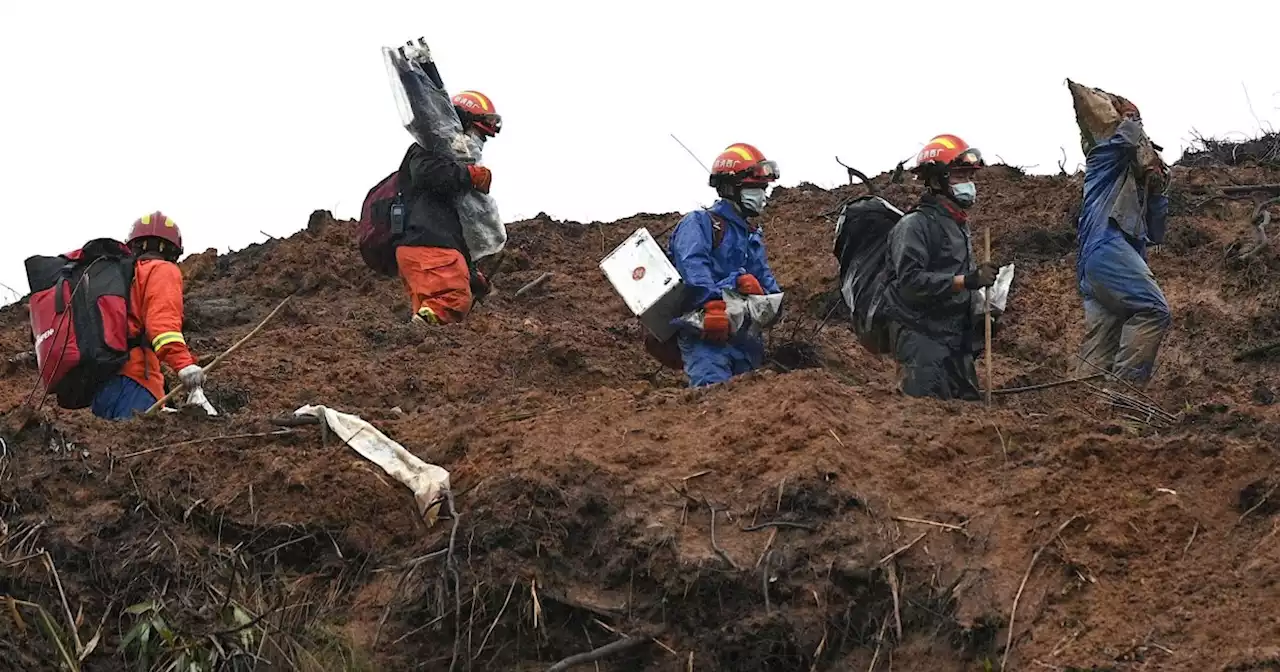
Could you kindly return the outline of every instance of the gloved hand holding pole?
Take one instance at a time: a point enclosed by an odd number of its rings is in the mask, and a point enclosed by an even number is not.
[[[290,295],[283,300],[270,314],[251,331],[228,349],[216,357],[209,365],[204,367],[200,374],[201,378],[218,366],[222,360],[235,351],[254,336],[269,322],[276,316],[279,312],[294,296]],[[142,415],[149,416],[162,408],[166,402],[184,390],[185,385],[180,384],[145,411]]]

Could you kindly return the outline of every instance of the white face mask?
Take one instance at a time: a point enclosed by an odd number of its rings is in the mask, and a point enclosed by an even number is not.
[[[767,201],[766,189],[762,188],[743,188],[740,193],[740,204],[747,215],[759,215],[765,206]]]
[[[960,183],[950,185],[952,193],[956,202],[963,207],[968,207],[973,205],[976,200],[976,186],[972,181]]]

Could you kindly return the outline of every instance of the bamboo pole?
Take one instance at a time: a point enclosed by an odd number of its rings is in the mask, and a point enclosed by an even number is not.
[[[283,300],[278,306],[251,331],[228,349],[216,357],[208,366],[203,368],[206,373],[214,369],[227,357],[262,330],[265,325],[270,322],[294,296],[290,295]],[[169,400],[184,390],[184,386],[180,384],[145,411],[143,415],[148,416],[156,412]]]
[[[992,404],[992,396],[994,384],[993,375],[992,334],[992,326],[990,310],[991,298],[995,285],[986,288],[984,304],[985,336],[986,384],[986,397],[985,402],[988,407]],[[989,264],[991,260],[991,246],[990,225],[985,230],[985,248],[984,261]]]

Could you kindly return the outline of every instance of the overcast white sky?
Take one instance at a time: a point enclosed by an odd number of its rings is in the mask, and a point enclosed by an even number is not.
[[[331,209],[338,217],[356,217],[367,189],[396,167],[411,137],[400,127],[379,49],[422,34],[431,45],[449,90],[478,89],[491,97],[504,119],[503,133],[486,148],[485,163],[494,170],[493,194],[507,222],[546,212],[559,219],[611,220],[638,212],[686,210],[714,199],[703,171],[667,134],[676,133],[707,165],[728,143],[749,141],[781,164],[784,186],[807,180],[828,187],[846,180],[833,154],[871,174],[889,169],[936,133],[955,132],[994,158],[1052,173],[1065,146],[1071,168],[1082,160],[1065,77],[1127,96],[1140,106],[1149,132],[1173,162],[1194,128],[1211,135],[1257,132],[1261,123],[1280,122],[1280,74],[1267,35],[1248,36],[1250,28],[1280,21],[1280,3],[1270,1],[1196,3],[943,1],[886,2],[649,0],[635,3],[539,0],[303,2],[228,0],[216,3],[0,0],[0,218],[8,235],[0,251],[0,282],[26,293],[23,259],[32,254],[58,254],[101,234],[122,237],[137,216],[160,208],[181,224],[188,252],[235,249],[300,230],[313,209]]]

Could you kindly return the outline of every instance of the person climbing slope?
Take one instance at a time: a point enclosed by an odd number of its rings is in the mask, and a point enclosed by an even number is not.
[[[973,400],[981,398],[974,360],[975,347],[972,291],[993,285],[999,268],[995,263],[975,263],[967,211],[976,202],[976,189],[973,180],[979,168],[986,166],[980,152],[955,135],[943,134],[932,139],[918,154],[913,171],[925,184],[927,190],[917,207],[906,213],[890,232],[886,307],[890,322],[889,336],[895,357],[902,368],[901,390],[909,396]]]
[[[94,397],[91,409],[95,416],[111,420],[121,420],[146,410],[165,394],[161,361],[176,371],[184,387],[189,391],[203,388],[205,375],[186,343],[182,330],[184,315],[182,273],[176,262],[183,252],[182,235],[174,220],[157,211],[135,220],[126,243],[137,259],[129,300],[129,335],[131,342],[140,343],[130,350],[128,360],[117,376],[107,382]]]
[[[426,148],[415,142],[407,150],[401,169],[402,175],[408,176],[407,215],[405,229],[396,242],[396,262],[411,303],[414,323],[443,324],[461,321],[470,312],[474,298],[487,292],[489,287],[482,275],[474,271],[455,204],[456,196],[471,188],[488,194],[492,178],[491,171],[482,165],[459,163],[452,149],[438,142]],[[501,129],[501,120],[489,98],[475,91],[464,91],[454,96],[452,101],[466,131],[482,142],[497,135]]]
[[[760,215],[765,206],[768,186],[779,178],[778,167],[751,144],[739,143],[729,146],[713,163],[709,183],[720,197],[710,209],[690,212],[678,223],[670,239],[669,254],[687,289],[683,311],[705,309],[702,332],[698,335],[683,329],[677,337],[690,386],[699,387],[726,381],[733,376],[754,370],[763,363],[764,341],[742,329],[732,335],[722,290],[730,289],[746,295],[774,294],[781,291],[767,260],[762,230],[751,220]]]
[[[1138,108],[1127,100],[1119,99],[1120,123],[1111,137],[1092,148],[1086,158],[1083,204],[1078,224],[1077,279],[1084,306],[1086,328],[1077,375],[1085,376],[1105,370],[1138,387],[1146,387],[1154,372],[1158,351],[1172,321],[1169,305],[1146,261],[1147,244],[1162,242],[1166,227],[1168,170],[1145,134]]]

